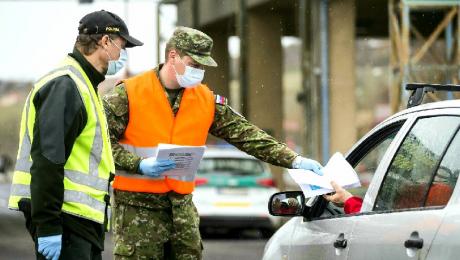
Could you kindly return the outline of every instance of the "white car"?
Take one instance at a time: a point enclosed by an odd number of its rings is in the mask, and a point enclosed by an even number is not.
[[[378,125],[359,141],[349,152],[346,157],[357,173],[367,179],[372,176],[370,183],[363,182],[362,190],[350,190],[352,194],[365,198],[360,211],[352,214],[344,214],[342,209],[327,202],[321,197],[305,199],[302,193],[296,191],[275,194],[271,199],[269,208],[273,214],[281,216],[295,216],[277,231],[266,245],[263,259],[392,259],[460,259],[460,187],[456,186],[460,170],[460,100],[433,103],[417,106],[400,112]],[[296,202],[281,204],[283,200]]]
[[[205,152],[204,157],[200,164],[196,179],[196,188],[193,194],[193,200],[200,216],[200,227],[203,229],[212,229],[227,230],[236,229],[255,228],[260,230],[264,236],[270,236],[279,225],[280,219],[269,214],[267,207],[270,195],[278,191],[273,180],[272,174],[267,164],[234,148],[208,148]]]

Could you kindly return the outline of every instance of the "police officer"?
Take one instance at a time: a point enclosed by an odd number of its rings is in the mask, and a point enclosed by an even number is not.
[[[68,54],[59,66],[37,81],[28,96],[23,112],[20,133],[20,141],[9,201],[9,208],[23,211],[26,219],[26,225],[36,245],[37,259],[101,259],[104,242],[105,225],[107,225],[108,192],[110,177],[115,170],[105,116],[101,99],[97,93],[97,85],[104,80],[106,74],[112,74],[121,68],[121,62],[125,47],[140,46],[141,42],[130,36],[126,25],[121,18],[110,12],[102,10],[85,15],[80,21],[78,34],[73,52]]]
[[[205,144],[208,133],[225,140],[243,151],[271,164],[289,168],[302,168],[320,172],[321,165],[317,162],[300,156],[248,121],[232,109],[227,103],[226,98],[214,94],[202,81],[205,67],[218,65],[210,55],[213,42],[209,36],[200,31],[185,27],[178,27],[167,43],[165,53],[165,63],[151,70],[129,79],[118,85],[104,99],[116,166],[124,171],[118,172],[113,185],[115,202],[114,215],[115,249],[115,259],[202,259],[202,245],[199,229],[199,218],[191,196],[194,186],[194,180],[186,177],[163,177],[161,173],[175,167],[174,162],[166,160],[157,162],[154,157],[158,143],[170,143],[180,145],[193,145],[197,146]]]

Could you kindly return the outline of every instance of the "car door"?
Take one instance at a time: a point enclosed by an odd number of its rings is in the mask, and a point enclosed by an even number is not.
[[[455,139],[460,123],[459,111],[451,109],[441,111],[427,111],[414,115],[412,127],[402,140],[383,175],[375,178],[372,185],[374,189],[369,189],[360,215],[354,217],[355,225],[349,244],[349,259],[406,259],[410,256],[416,256],[420,259],[425,259],[431,243],[441,223],[445,213],[443,209],[447,201],[435,201],[433,191],[440,192],[437,181],[443,173],[441,165],[446,154],[450,143]],[[449,193],[447,200],[451,197]]]
[[[436,190],[433,190],[433,195],[436,195],[437,201],[431,204],[434,206],[446,207],[444,208],[445,214],[442,223],[436,234],[429,251],[427,259],[458,259],[459,257],[458,249],[460,248],[460,226],[459,222],[460,216],[460,189],[458,183],[459,182],[458,178],[460,171],[460,162],[459,158],[460,152],[460,133],[457,132],[456,136],[451,143],[442,161],[438,170],[438,176],[434,179],[434,183],[438,186],[439,194],[435,194]],[[447,204],[445,203],[449,200]]]
[[[342,212],[338,212],[336,208],[328,207],[320,217],[308,220],[305,218],[296,224],[292,231],[288,249],[282,251],[287,251],[288,259],[346,259],[348,254],[348,247],[340,242],[349,239],[353,230],[355,219],[354,215],[346,215]],[[360,141],[347,156],[347,159],[354,168],[360,178],[362,184],[362,188],[354,189],[353,192],[361,194],[365,193],[369,184],[369,181],[387,152],[392,145],[393,141],[403,126],[405,119],[398,119],[383,125],[374,130]]]

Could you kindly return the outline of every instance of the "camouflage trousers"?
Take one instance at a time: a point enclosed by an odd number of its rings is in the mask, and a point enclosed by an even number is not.
[[[192,195],[183,195],[172,192],[161,194],[134,193],[121,191],[114,191],[113,223],[115,244],[114,253],[114,258],[119,260],[132,259],[175,259],[179,260],[186,259],[202,259],[202,242],[199,230],[199,217],[196,209],[192,201]]]

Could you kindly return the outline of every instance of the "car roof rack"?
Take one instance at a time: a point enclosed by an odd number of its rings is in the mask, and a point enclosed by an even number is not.
[[[436,91],[452,91],[459,92],[460,90],[460,85],[450,84],[437,84],[417,83],[409,83],[405,86],[406,90],[411,90],[412,92],[408,100],[407,107],[408,108],[414,107],[419,105],[422,103],[424,96],[427,92],[431,92],[433,93]]]

